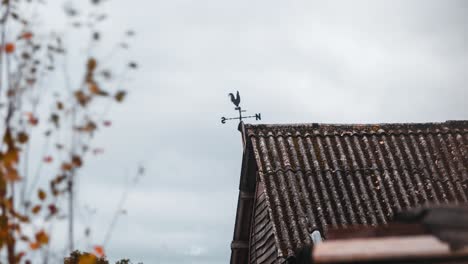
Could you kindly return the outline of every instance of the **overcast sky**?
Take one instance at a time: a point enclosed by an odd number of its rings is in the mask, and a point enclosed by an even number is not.
[[[101,133],[95,144],[106,149],[106,154],[87,163],[80,180],[80,203],[99,209],[92,219],[96,241],[101,241],[119,196],[124,189],[125,172],[133,170],[141,160],[147,168],[147,174],[131,192],[126,203],[127,215],[119,219],[118,225],[106,250],[111,259],[126,257],[149,264],[156,263],[190,264],[228,263],[237,201],[242,149],[236,121],[221,126],[220,116],[236,116],[227,94],[239,90],[242,96],[242,106],[250,112],[261,112],[264,123],[324,122],[328,123],[423,122],[468,119],[468,1],[314,1],[238,0],[234,1],[214,0],[112,0],[104,5],[110,16],[104,36],[111,38],[130,26],[138,32],[132,51],[141,66],[134,76],[128,100],[121,106],[112,109],[113,128]]]

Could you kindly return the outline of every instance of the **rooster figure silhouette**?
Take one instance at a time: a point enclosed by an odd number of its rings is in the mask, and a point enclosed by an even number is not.
[[[230,97],[231,101],[236,107],[237,108],[239,107],[240,101],[240,99],[241,101],[239,92],[238,90],[235,97],[233,93],[229,93],[228,96]]]

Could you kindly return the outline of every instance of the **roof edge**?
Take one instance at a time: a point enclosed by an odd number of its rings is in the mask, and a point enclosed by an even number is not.
[[[421,126],[444,125],[468,125],[468,120],[447,120],[440,122],[394,122],[396,123],[391,122],[385,123],[387,122],[381,123],[316,123],[318,122],[310,123],[288,123],[276,124],[272,123],[268,124],[245,124],[241,121],[244,130],[252,128],[267,128],[276,127],[280,128],[289,127],[307,127],[318,128],[322,126],[329,126],[352,127],[357,127],[380,126]]]

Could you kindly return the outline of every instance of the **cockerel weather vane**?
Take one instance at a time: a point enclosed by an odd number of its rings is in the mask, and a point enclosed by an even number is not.
[[[239,117],[234,117],[230,118],[222,117],[221,119],[221,123],[224,124],[229,120],[237,120],[242,121],[243,119],[254,118],[257,120],[261,120],[261,113],[256,113],[255,115],[247,116],[245,116],[241,115],[247,111],[242,109],[240,106],[240,102],[241,100],[240,95],[238,90],[235,97],[233,93],[229,93],[228,95],[230,98],[232,103],[236,106],[235,109],[236,110],[239,112]]]

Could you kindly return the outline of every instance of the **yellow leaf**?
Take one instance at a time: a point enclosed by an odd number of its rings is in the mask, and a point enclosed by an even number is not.
[[[43,201],[44,200],[46,199],[46,195],[45,191],[44,191],[41,189],[38,190],[38,195],[39,199]]]
[[[97,257],[93,255],[89,254],[85,255],[84,255],[80,257],[79,262],[78,264],[95,264],[97,261]]]
[[[3,161],[6,167],[11,168],[18,162],[19,157],[18,150],[14,148],[13,149],[9,149],[5,155],[4,154]]]

